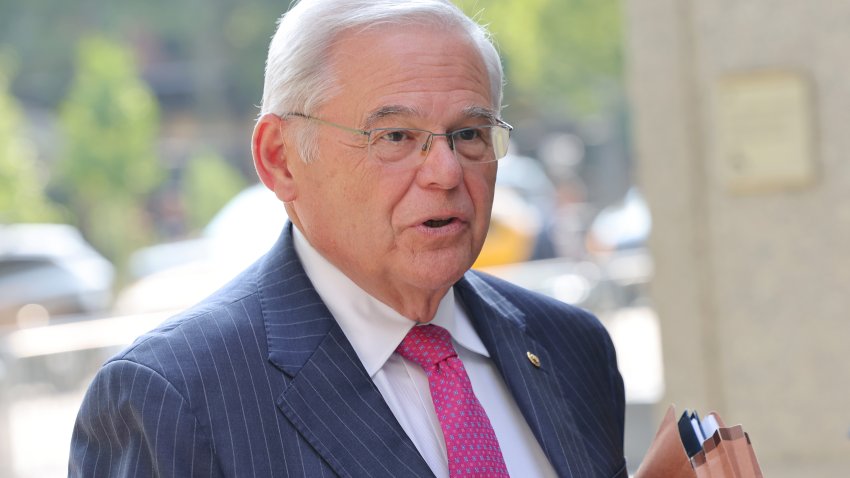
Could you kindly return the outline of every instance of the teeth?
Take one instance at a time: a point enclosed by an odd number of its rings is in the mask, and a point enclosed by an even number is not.
[[[449,224],[452,220],[453,219],[445,219],[441,220],[429,220],[424,223],[427,227],[435,228],[440,227],[442,227]]]

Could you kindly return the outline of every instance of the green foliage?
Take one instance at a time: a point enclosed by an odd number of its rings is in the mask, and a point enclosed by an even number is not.
[[[586,116],[605,111],[611,98],[617,98],[622,87],[622,27],[620,0],[458,0],[458,5],[481,22],[488,25],[503,57],[508,85],[506,92],[506,103],[523,108],[569,116]]]
[[[64,1],[48,0],[0,0],[0,43],[14,44],[22,58],[26,58],[12,88],[19,97],[25,97],[45,107],[54,107],[63,99],[73,74],[74,49],[80,39],[95,31],[135,46],[145,55],[147,72],[156,75],[164,69],[167,87],[184,88],[189,91],[205,114],[256,114],[254,106],[259,100],[266,51],[275,27],[275,20],[290,3],[273,0],[242,0],[235,2],[208,0],[151,0],[140,2],[117,2],[109,0]]]
[[[78,225],[91,242],[120,266],[130,250],[148,242],[150,234],[147,227],[132,229],[127,224],[146,225],[141,208],[151,191],[163,180],[164,172],[155,153],[156,138],[158,131],[158,107],[154,97],[145,84],[138,78],[133,60],[128,50],[99,36],[82,40],[79,47],[76,76],[60,112],[61,127],[65,135],[64,154],[57,162],[56,179],[57,188],[68,201],[78,220]],[[120,219],[120,224],[107,222]]]
[[[208,152],[197,155],[190,160],[184,173],[183,200],[186,207],[189,225],[193,229],[197,230],[205,226],[220,208],[247,185],[246,181],[236,169],[217,154]]]
[[[45,191],[46,174],[41,168],[34,145],[27,137],[22,114],[16,100],[9,91],[10,79],[7,75],[14,70],[11,52],[0,49],[0,222],[53,222],[59,219],[57,208],[46,198]]]
[[[180,1],[112,2],[105,0],[89,0],[85,2],[58,2],[54,0],[0,1],[0,41],[15,44],[26,61],[14,86],[16,93],[52,105],[63,96],[72,65],[71,49],[84,32],[97,30],[138,45],[150,54],[151,63],[156,67],[159,62],[186,66],[192,93],[204,114],[252,114],[260,95],[263,62],[275,20],[290,3],[270,0],[243,0],[239,2],[189,0]],[[504,56],[509,80],[507,102],[515,108],[528,109],[527,114],[561,112],[560,117],[574,114],[591,115],[605,108],[610,98],[621,94],[622,28],[621,0],[454,0],[468,13],[489,24]]]
[[[80,207],[88,207],[103,199],[122,196],[137,197],[147,194],[159,183],[162,173],[154,148],[158,128],[157,107],[154,96],[137,77],[132,58],[127,50],[102,38],[90,38],[81,42],[77,75],[68,97],[61,110],[61,123],[67,139],[67,153],[59,165],[63,178],[74,184],[73,195]]]
[[[12,44],[22,60],[11,88],[16,97],[43,109],[54,109],[61,101],[62,138],[48,138],[56,147],[40,153],[57,166],[51,169],[51,195],[73,211],[78,226],[102,251],[115,261],[124,249],[145,243],[151,237],[143,205],[164,174],[154,153],[159,114],[155,99],[139,80],[129,52],[101,38],[78,41],[96,31],[131,45],[144,61],[144,70],[164,99],[164,115],[191,116],[191,126],[170,137],[179,141],[199,141],[227,151],[245,142],[237,126],[256,113],[262,86],[262,67],[276,20],[289,3],[270,0],[113,2],[106,0],[59,2],[51,0],[0,1],[0,44]],[[508,83],[505,100],[509,119],[519,125],[526,119],[562,120],[608,114],[609,102],[622,98],[621,0],[454,0],[460,7],[491,28],[504,60]],[[12,181],[19,190],[32,191],[14,200],[28,204],[25,213],[44,218],[39,205],[44,203],[41,183],[46,180],[33,148],[20,133],[9,134],[8,120],[0,118],[0,134],[12,140],[0,138],[0,194],[8,204]],[[192,225],[199,226],[219,198],[196,199],[213,188],[202,184],[194,193],[186,193]],[[127,243],[111,246],[94,237],[110,235],[108,217],[129,221],[136,216],[137,225],[115,233],[127,235]],[[205,123],[231,121],[226,134],[206,134]],[[0,111],[9,109],[4,99],[0,99]],[[126,211],[126,215],[110,212],[107,207]],[[9,71],[0,65],[0,74]]]

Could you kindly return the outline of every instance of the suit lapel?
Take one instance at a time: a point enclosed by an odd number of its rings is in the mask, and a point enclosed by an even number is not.
[[[495,363],[534,434],[560,477],[577,477],[592,476],[594,472],[584,440],[578,431],[573,415],[573,407],[564,395],[558,382],[557,371],[552,369],[549,351],[539,342],[527,334],[524,314],[520,311],[505,297],[493,289],[473,273],[469,272],[456,284],[457,290],[479,335]],[[530,351],[540,359],[540,367],[535,367],[527,355]]]
[[[429,468],[397,421],[362,365],[353,348],[309,281],[294,250],[289,223],[277,244],[264,260],[259,277],[259,285],[266,328],[270,362],[292,379],[276,400],[278,407],[303,437],[327,462],[341,476],[433,476]]]
[[[277,406],[304,438],[340,476],[433,476],[431,471],[397,421],[357,357],[352,347],[309,281],[294,250],[289,224],[276,245],[262,261],[258,277],[267,337],[269,361],[292,379],[277,399]],[[559,389],[557,371],[550,368],[549,351],[525,331],[525,317],[511,302],[471,272],[457,283],[457,290],[479,334],[533,432],[559,476],[570,477],[591,476],[593,471],[584,442],[576,428],[571,404]],[[534,367],[526,356],[529,351],[540,357],[541,368]]]

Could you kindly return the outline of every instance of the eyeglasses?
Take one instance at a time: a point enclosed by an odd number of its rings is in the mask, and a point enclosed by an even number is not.
[[[427,156],[435,137],[446,137],[450,148],[454,153],[455,158],[462,164],[477,164],[493,162],[505,157],[507,153],[512,126],[496,118],[497,123],[465,128],[445,133],[436,133],[426,130],[411,128],[377,128],[369,130],[361,130],[348,127],[300,113],[289,113],[281,116],[282,118],[296,117],[312,121],[365,137],[368,149],[368,156],[388,165],[400,167],[412,167],[421,163]]]

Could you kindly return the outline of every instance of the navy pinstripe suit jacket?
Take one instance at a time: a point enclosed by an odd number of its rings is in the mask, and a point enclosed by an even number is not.
[[[289,224],[278,242],[268,254],[210,298],[145,335],[102,367],[88,390],[74,427],[68,475],[76,477],[207,477],[348,476],[425,477],[433,475],[371,381],[347,339],[311,285],[295,253]],[[623,455],[624,392],[610,339],[598,321],[588,313],[479,273],[469,272],[456,285],[459,297],[545,453],[561,477],[627,477]],[[541,368],[535,368],[525,355],[530,350],[540,358]]]

